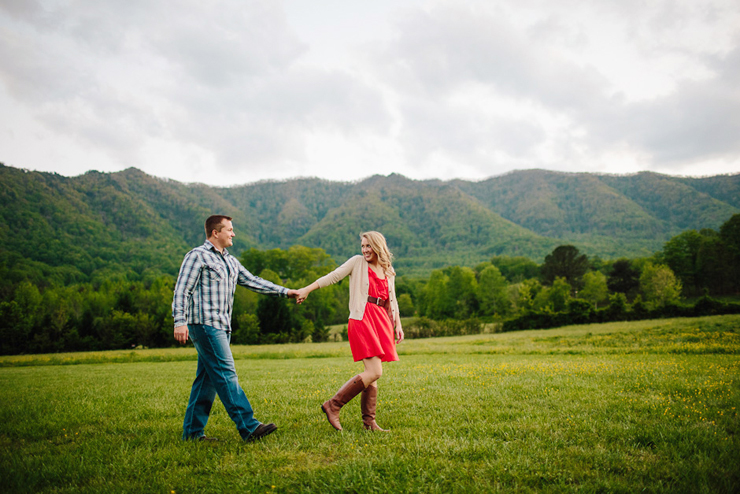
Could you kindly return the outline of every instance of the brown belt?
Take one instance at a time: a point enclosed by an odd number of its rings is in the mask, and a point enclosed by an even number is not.
[[[385,307],[385,305],[388,301],[383,299],[370,296],[368,296],[368,302],[375,304],[381,307]]]

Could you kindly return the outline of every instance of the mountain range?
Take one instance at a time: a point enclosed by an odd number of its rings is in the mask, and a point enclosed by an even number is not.
[[[234,217],[236,254],[248,248],[286,248],[295,244],[323,248],[339,262],[359,252],[359,232],[369,229],[384,232],[401,273],[421,275],[444,265],[474,265],[495,255],[525,256],[539,262],[557,246],[568,242],[590,256],[606,258],[650,256],[673,236],[688,229],[717,228],[740,210],[740,174],[695,178],[670,176],[647,172],[630,175],[608,175],[537,170],[516,171],[481,181],[412,180],[400,175],[376,176],[350,183],[311,178],[264,182],[228,187],[189,184],[153,177],[133,168],[114,173],[89,172],[76,178],[0,165],[0,259],[7,266],[17,262],[63,269],[66,282],[126,269],[142,274],[154,272],[175,274],[184,253],[204,240],[203,223],[208,214],[219,213]]]

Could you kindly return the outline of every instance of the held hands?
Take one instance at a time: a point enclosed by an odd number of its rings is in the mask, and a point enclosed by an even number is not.
[[[300,297],[299,292],[298,290],[290,289],[289,289],[287,293],[287,298],[292,298],[296,300],[296,304],[301,304],[303,301],[305,297],[303,298]]]
[[[292,289],[288,291],[288,297],[296,299],[296,304],[301,304],[307,297],[311,290],[307,290],[308,287],[304,287],[304,288],[297,290]]]
[[[296,303],[301,304],[308,296],[314,289],[318,288],[318,285],[314,282],[312,284],[297,290],[292,289],[288,291],[288,297],[296,299]]]
[[[309,285],[298,290],[301,302],[305,300],[308,296],[312,290]]]

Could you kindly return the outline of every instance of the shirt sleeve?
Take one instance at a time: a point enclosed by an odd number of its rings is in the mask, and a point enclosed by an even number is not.
[[[187,309],[194,289],[200,277],[201,273],[202,261],[197,253],[191,251],[185,257],[181,266],[177,281],[175,286],[172,307],[172,311],[175,327],[181,326],[187,324]]]
[[[237,283],[255,292],[264,294],[275,295],[286,298],[287,296],[288,288],[278,285],[254,275],[241,265],[241,263],[238,263],[238,270],[239,268]]]
[[[393,315],[393,321],[392,321],[394,328],[395,328],[400,320],[400,311],[398,306],[397,299],[395,291],[395,276],[389,278],[389,297],[391,301],[391,307]]]
[[[319,287],[322,288],[338,282],[350,274],[354,268],[357,262],[361,262],[362,257],[358,255],[351,258],[333,271],[322,277],[316,280]]]

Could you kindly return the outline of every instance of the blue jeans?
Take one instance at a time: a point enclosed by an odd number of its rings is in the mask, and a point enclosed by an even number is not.
[[[218,395],[230,417],[234,422],[242,438],[247,439],[260,423],[253,417],[253,410],[244,392],[239,384],[230,347],[231,333],[205,325],[188,325],[189,335],[198,353],[198,361],[196,375],[192,388],[183,425],[183,440],[193,439],[203,436],[215,396]]]

